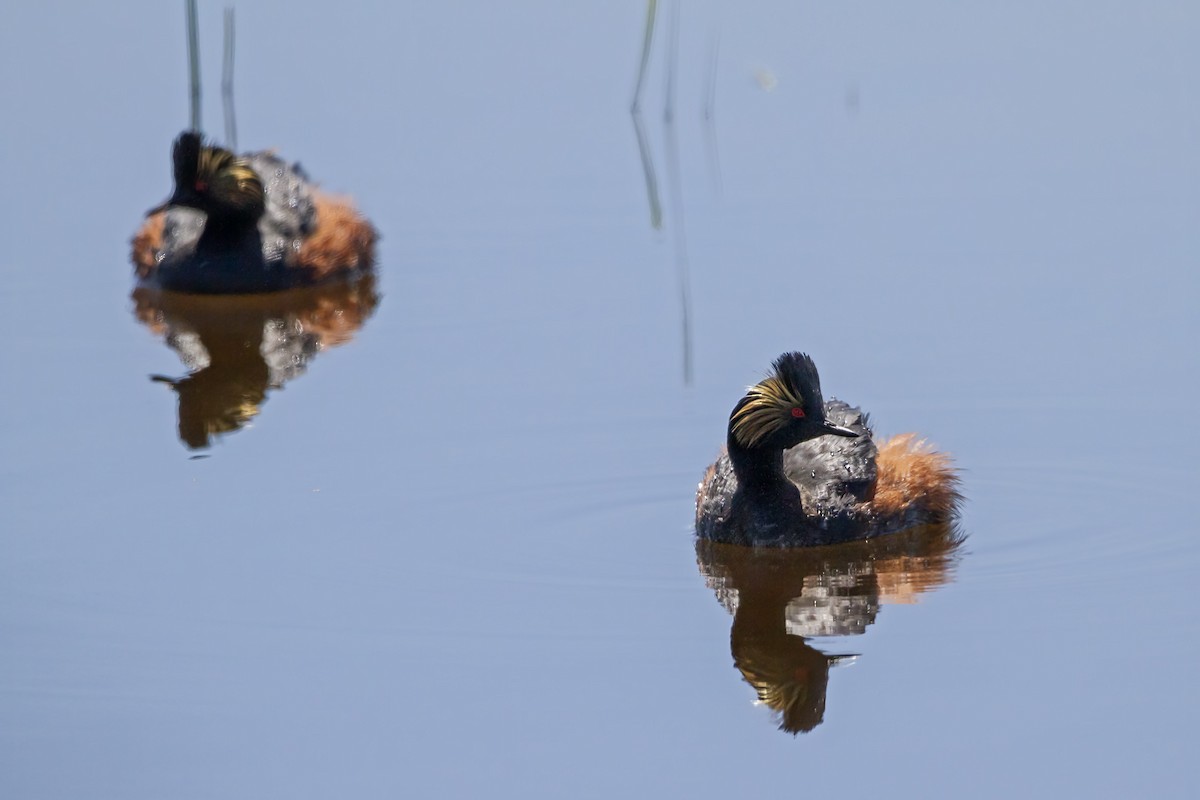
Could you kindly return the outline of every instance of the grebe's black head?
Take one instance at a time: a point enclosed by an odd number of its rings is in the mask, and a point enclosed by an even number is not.
[[[172,206],[181,206],[200,210],[213,217],[257,220],[265,211],[265,195],[262,181],[247,161],[222,148],[204,145],[198,132],[186,131],[177,136],[173,148],[174,193],[166,202],[146,213],[153,214]]]
[[[859,435],[856,431],[829,423],[826,419],[817,369],[809,356],[795,352],[783,354],[774,361],[772,374],[749,389],[731,413],[729,424],[729,445],[744,450],[782,450],[816,437],[828,434],[850,437]]]

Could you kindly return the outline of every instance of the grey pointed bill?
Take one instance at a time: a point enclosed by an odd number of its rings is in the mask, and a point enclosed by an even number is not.
[[[836,435],[846,437],[858,437],[860,433],[852,429],[835,425],[825,420],[822,425],[822,434]]]

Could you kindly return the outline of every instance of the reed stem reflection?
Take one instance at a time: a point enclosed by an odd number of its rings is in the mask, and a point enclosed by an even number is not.
[[[678,50],[680,2],[671,5],[667,34],[667,52],[664,76],[663,139],[666,158],[666,174],[670,203],[672,245],[681,319],[682,374],[684,386],[690,386],[693,378],[693,354],[691,282],[678,141],[675,126],[675,91]],[[663,212],[653,154],[646,132],[641,111],[641,103],[654,37],[655,22],[657,17],[657,1],[648,0],[642,45],[630,111],[645,181],[649,207],[651,227],[657,231],[663,228]],[[715,55],[713,55],[710,88],[706,93],[704,119],[706,127],[711,129],[715,87]]]

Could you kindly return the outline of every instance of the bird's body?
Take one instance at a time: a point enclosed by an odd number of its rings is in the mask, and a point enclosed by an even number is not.
[[[154,287],[194,293],[254,293],[313,285],[329,278],[367,271],[373,266],[376,232],[348,201],[326,195],[315,188],[301,168],[266,151],[237,156],[220,148],[203,145],[198,134],[186,131],[177,138],[173,151],[175,190],[168,202],[150,212],[132,242],[132,258],[139,281]]]
[[[867,416],[861,410],[834,399],[824,402],[815,366],[807,356],[791,352],[776,360],[773,374],[749,390],[732,412],[726,448],[705,474],[697,492],[696,533],[704,539],[755,546],[809,546],[830,544],[894,533],[917,525],[952,521],[960,501],[957,476],[947,455],[931,451],[912,434],[897,436],[881,444],[873,440]]]

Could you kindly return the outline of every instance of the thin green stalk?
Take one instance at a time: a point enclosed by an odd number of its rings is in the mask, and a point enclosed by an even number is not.
[[[198,132],[201,130],[201,92],[199,58],[197,12],[196,0],[185,0],[187,23],[189,71],[190,103],[190,129]]]
[[[233,92],[233,85],[235,30],[234,9],[228,6],[224,12],[224,45],[222,79],[222,93],[225,128],[226,145],[231,151],[237,152],[237,138],[236,119]]]
[[[657,0],[648,0],[647,7],[647,16],[645,25],[643,45],[631,108],[631,112],[637,112],[639,108],[644,79],[652,45],[653,33],[656,16]]]

